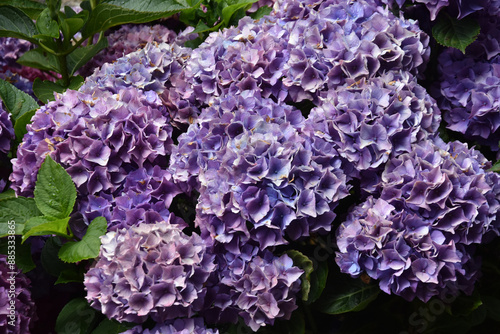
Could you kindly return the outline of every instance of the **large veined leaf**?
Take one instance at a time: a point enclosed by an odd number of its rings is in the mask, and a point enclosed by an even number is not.
[[[11,6],[5,6],[1,5],[0,8],[0,37],[11,37],[29,40],[29,41],[34,42],[33,36],[37,34],[37,30],[31,18],[22,11],[21,10]]]
[[[433,37],[435,38],[438,43],[444,46],[456,48],[460,50],[464,53],[467,46],[471,44],[477,37],[480,31],[479,23],[474,19],[470,17],[466,17],[460,20],[459,20],[448,15],[439,15],[436,23],[432,30]]]
[[[199,1],[173,0],[152,0],[148,1],[126,0],[108,0],[98,5],[91,13],[88,21],[83,31],[83,36],[86,38],[96,33],[107,30],[112,27],[126,23],[141,23],[150,22],[161,18],[170,16],[181,11],[195,7]]]

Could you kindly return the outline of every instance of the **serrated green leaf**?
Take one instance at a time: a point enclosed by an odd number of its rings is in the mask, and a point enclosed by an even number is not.
[[[26,0],[2,0],[2,5],[9,5],[15,7],[19,9],[29,16],[32,20],[35,20],[38,16],[46,7],[44,3],[36,1]]]
[[[61,241],[59,237],[49,237],[46,242],[42,250],[40,259],[42,266],[47,273],[55,277],[59,277],[62,272],[66,270],[76,270],[76,266],[73,264],[68,264],[61,261],[58,257],[58,252],[61,247]]]
[[[26,273],[30,271],[36,267],[36,266],[33,261],[31,251],[31,244],[27,243],[21,244],[20,240],[16,240],[16,254],[16,266],[24,273]]]
[[[71,178],[64,168],[52,160],[51,156],[47,156],[41,166],[39,170],[34,192],[35,201],[39,210],[46,216],[63,219],[69,216],[73,210],[76,199],[76,188]]]
[[[67,303],[60,312],[57,318],[55,328],[57,334],[86,334],[89,327],[96,316],[96,311],[88,303],[85,298],[76,298]]]
[[[92,332],[91,334],[119,334],[124,332],[136,326],[135,324],[127,323],[120,323],[115,320],[104,319]]]
[[[20,117],[17,120],[14,125],[14,127],[16,142],[20,143],[27,132],[26,126],[31,123],[31,120],[35,113],[36,113],[37,109],[32,110],[25,113]]]
[[[70,54],[69,54],[67,58],[68,68],[69,74],[72,75],[81,67],[85,64],[91,59],[100,51],[108,46],[107,40],[103,35],[97,43],[90,46],[82,47],[78,48]]]
[[[315,304],[317,309],[323,313],[332,314],[341,314],[343,313],[359,311],[363,309],[378,296],[380,289],[377,284],[367,284],[361,281],[361,279],[343,279],[336,284],[334,289],[323,294],[319,300]]]
[[[301,275],[302,293],[302,300],[306,301],[308,298],[311,286],[310,279],[311,274],[314,268],[313,263],[307,256],[296,250],[290,250],[285,253],[293,260],[295,266],[301,268],[305,272]]]
[[[261,6],[263,7],[259,7],[255,12],[250,14],[249,16],[255,20],[258,20],[265,16],[270,14],[272,12],[272,8],[268,6]]]
[[[105,217],[96,217],[89,225],[86,233],[80,241],[76,242],[68,242],[63,245],[59,252],[59,257],[62,261],[70,263],[75,263],[80,261],[98,257],[101,243],[100,237],[106,233],[107,227],[107,223]]]
[[[65,88],[58,84],[47,80],[42,81],[40,78],[36,78],[33,83],[33,87],[32,88],[35,95],[42,103],[47,103],[51,101],[55,100],[54,93],[63,93],[65,90]]]
[[[78,268],[81,270],[75,270],[73,267],[72,269],[68,269],[62,270],[54,284],[56,285],[58,284],[62,284],[74,282],[79,283],[83,282],[85,270],[85,268]]]
[[[26,52],[19,58],[17,62],[21,65],[40,69],[46,71],[53,71],[59,73],[61,72],[59,67],[59,63],[56,57],[52,54],[46,52],[40,48],[35,48],[37,49],[30,50]]]
[[[35,25],[30,17],[23,12],[19,9],[12,6],[6,5],[7,6],[2,5],[0,8],[0,37],[11,37],[29,40],[34,43],[37,41],[32,37],[38,33],[37,32]]]
[[[41,223],[47,217],[37,217],[32,219],[26,224],[36,224],[32,221],[36,219],[39,224],[33,227],[23,234],[23,242],[31,236],[36,236],[55,235],[63,237],[69,237],[68,232],[68,223],[70,218],[68,217],[60,219],[50,220],[47,222]]]
[[[310,290],[308,298],[306,302],[309,304],[315,302],[321,295],[326,285],[329,269],[327,262],[319,262],[317,266],[310,276]]]
[[[228,1],[228,5],[223,8],[222,11],[222,17],[221,17],[224,23],[224,26],[228,26],[233,16],[238,10],[242,9],[246,9],[250,8],[253,3],[257,1],[258,0],[230,0],[232,1]]]
[[[14,190],[9,188],[10,189],[6,189],[4,192],[0,193],[0,201],[3,200],[7,199],[16,198],[15,192]]]
[[[22,235],[26,222],[31,218],[41,214],[36,205],[34,199],[30,198],[19,197],[17,198],[11,198],[0,200],[0,237],[7,236],[9,231],[9,222],[15,222],[15,235]]]
[[[53,38],[59,38],[60,31],[58,23],[52,19],[51,14],[48,7],[41,12],[36,21],[36,27],[41,35],[47,36]]]
[[[104,31],[112,27],[126,23],[144,23],[153,21],[162,18],[167,17],[179,12],[196,6],[189,3],[184,0],[155,0],[147,1],[125,0],[110,0],[97,5],[91,13],[88,21],[82,33],[83,37],[87,38],[99,32]],[[200,1],[195,1],[197,5]]]
[[[0,80],[0,97],[4,103],[4,107],[11,115],[12,119],[14,123],[24,114],[34,109],[38,109],[40,107],[33,98],[27,94],[17,88],[13,85],[3,80]]]
[[[459,20],[448,15],[448,14],[438,15],[436,23],[432,29],[432,33],[437,42],[443,46],[456,48],[465,53],[466,47],[472,43],[478,37],[480,30],[480,25],[475,19],[469,16]]]
[[[31,230],[31,229],[35,227],[49,222],[53,220],[51,217],[49,217],[38,215],[40,216],[36,216],[32,217],[25,222],[23,232],[22,234],[24,234]]]

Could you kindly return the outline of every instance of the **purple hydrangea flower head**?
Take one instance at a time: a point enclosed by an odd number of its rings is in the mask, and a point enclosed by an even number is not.
[[[170,120],[157,94],[151,91],[145,92],[132,87],[122,89],[116,94],[106,91],[95,90],[92,95],[74,91],[68,91],[56,100],[47,104],[37,111],[18,151],[17,158],[13,160],[12,187],[19,195],[28,196],[32,195],[36,178],[36,172],[48,154],[66,169],[76,184],[79,198],[77,210],[83,214],[86,223],[96,216],[104,215],[110,223],[110,227],[129,225],[139,223],[138,217],[146,217],[147,221],[162,221],[169,215],[166,209],[178,190],[171,182],[170,174],[160,168],[166,166],[172,145]]]
[[[239,254],[224,251],[217,256],[217,282],[207,296],[211,306],[204,314],[207,322],[221,323],[234,322],[238,314],[253,331],[257,331],[260,327],[274,324],[275,319],[289,319],[291,314],[297,307],[296,298],[300,290],[300,277],[304,271],[293,265],[292,259],[286,255],[276,257],[269,251],[261,251],[256,247],[247,244],[242,246]]]
[[[366,202],[355,208],[337,231],[337,242],[339,249],[336,260],[342,271],[355,276],[364,271],[371,277],[378,280],[382,291],[397,294],[411,301],[416,297],[424,301],[446,290],[471,292],[478,273],[478,266],[473,259],[473,244],[481,243],[484,234],[493,231],[498,234],[498,186],[490,186],[496,179],[492,172],[486,172],[489,164],[479,152],[459,142],[445,144],[435,137],[436,144],[431,141],[422,141],[413,145],[412,150],[388,161],[382,176],[380,199],[369,197]]]
[[[117,30],[110,33],[106,36],[108,41],[108,47],[101,51],[79,70],[79,75],[87,76],[93,73],[95,69],[99,69],[104,63],[111,63],[124,56],[146,46],[147,43],[173,43],[176,38],[176,34],[164,26],[159,24],[151,26],[149,25],[139,25],[128,24],[120,26]]]
[[[10,150],[11,146],[11,142],[14,138],[14,130],[12,122],[10,119],[10,114],[3,107],[3,105],[0,101],[0,155],[6,155]]]
[[[319,107],[314,108],[309,115],[305,128],[307,132],[333,146],[341,156],[351,163],[356,171],[361,172],[381,170],[391,156],[396,156],[405,152],[410,152],[412,143],[423,140],[430,134],[435,132],[439,126],[440,114],[435,102],[426,92],[424,88],[417,84],[413,77],[406,73],[389,72],[379,77],[347,84],[334,91],[329,91],[328,96]],[[367,183],[366,188],[371,188]]]
[[[32,44],[28,41],[11,37],[0,37],[0,71],[3,72],[7,70],[17,68],[18,70],[22,66],[18,64],[17,61],[24,53],[32,48]]]
[[[137,326],[129,330],[120,334],[217,334],[220,332],[216,329],[207,328],[202,318],[191,318],[179,319],[181,318],[169,321],[165,322],[167,323],[157,325],[151,329],[143,329],[142,326]]]
[[[339,200],[348,194],[345,175],[341,169],[341,161],[335,151],[325,152],[318,156],[310,153],[312,143],[299,132],[305,120],[298,110],[286,105],[281,105],[248,91],[236,96],[227,96],[218,104],[204,110],[196,123],[192,124],[185,133],[179,137],[179,143],[172,154],[170,167],[175,181],[184,185],[186,191],[196,189],[200,194],[197,209],[199,214],[196,221],[203,235],[208,234],[217,241],[225,244],[244,243],[251,239],[259,243],[262,249],[272,246],[286,244],[285,236],[296,239],[315,231],[328,231],[335,216],[333,211]]]
[[[20,334],[29,334],[35,321],[37,320],[35,304],[31,298],[31,293],[29,289],[30,285],[30,280],[16,268],[12,269],[13,262],[7,259],[7,255],[0,255],[0,328],[4,328],[3,333]]]
[[[500,118],[498,111],[500,104],[500,22],[498,18],[486,19],[483,16],[482,25],[488,24],[486,31],[482,31],[478,40],[468,47],[465,55],[456,49],[450,48],[443,51],[439,57],[438,70],[440,74],[440,107],[443,111],[443,117],[449,129],[463,134],[465,138],[476,141],[482,145],[488,146],[493,151],[499,151],[498,143],[500,139]]]
[[[437,17],[440,11],[446,9],[451,14],[459,19],[461,19],[473,13],[480,12],[485,12],[493,16],[497,15],[500,11],[500,2],[497,0],[412,0],[408,2],[415,4],[422,4],[427,8],[430,14],[430,18],[433,22]],[[376,3],[381,4],[388,5],[391,7],[396,5],[401,8],[404,8],[405,0],[376,0]]]
[[[416,73],[429,57],[428,36],[419,29],[415,22],[397,18],[387,11],[379,8],[370,1],[352,2],[329,1],[311,6],[298,2],[276,2],[274,13],[256,22],[249,18],[242,19],[237,27],[213,33],[194,51],[186,64],[185,79],[188,85],[184,98],[189,100],[191,105],[200,110],[229,94],[233,95],[249,90],[256,92],[267,98],[272,96],[276,101],[297,102],[306,99],[318,102],[322,91],[333,90],[350,79],[369,78],[390,70],[402,70]],[[188,113],[184,119],[185,124],[194,116]],[[304,10],[304,14],[297,14],[295,8]]]
[[[142,323],[149,317],[160,324],[171,319],[193,316],[194,312],[202,311],[206,289],[205,284],[210,274],[215,270],[214,257],[207,253],[207,245],[196,233],[189,236],[183,233],[178,226],[169,222],[161,222],[154,224],[143,224],[114,232],[108,232],[102,239],[100,257],[95,266],[86,273],[84,281],[87,292],[87,298],[91,306],[99,310],[109,318],[124,321]]]

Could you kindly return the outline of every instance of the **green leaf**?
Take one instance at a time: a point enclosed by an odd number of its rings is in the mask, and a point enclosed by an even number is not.
[[[122,322],[124,323],[120,323],[115,320],[104,319],[91,333],[92,334],[120,334],[137,325],[129,323]]]
[[[89,327],[96,316],[96,311],[88,303],[85,298],[76,298],[66,304],[57,317],[55,328],[57,334],[86,334]]]
[[[84,273],[86,272],[86,268],[82,267],[78,267],[79,270],[75,270],[74,268],[62,270],[54,284],[62,284],[74,282],[79,283],[83,282],[84,278]]]
[[[496,173],[500,172],[500,161],[497,161],[489,170],[489,171],[498,172]]]
[[[67,59],[69,75],[73,75],[77,70],[85,64],[91,59],[100,51],[108,46],[107,40],[103,35],[97,43],[89,46],[83,47],[78,48],[70,54],[68,55]]]
[[[469,296],[461,294],[452,304],[450,308],[450,314],[454,316],[467,316],[469,315],[483,304],[481,297],[477,290],[473,290],[475,291]]]
[[[85,22],[83,18],[77,17],[73,17],[75,18],[68,18],[64,20],[68,26],[69,28],[69,34],[68,38],[73,37],[83,26]]]
[[[15,7],[19,9],[29,16],[32,20],[35,20],[38,16],[46,7],[46,5],[42,3],[37,1],[27,0],[2,0],[2,4],[5,5],[9,5]]]
[[[35,201],[40,211],[45,215],[51,217],[63,219],[68,217],[73,210],[76,199],[76,188],[71,178],[64,168],[52,160],[51,156],[47,156],[41,166],[38,173],[37,180],[34,192]]]
[[[310,290],[308,298],[306,302],[309,304],[317,300],[321,295],[326,285],[327,280],[328,276],[329,267],[327,262],[319,262],[317,268],[311,273],[310,278]]]
[[[31,120],[35,113],[36,113],[37,109],[32,110],[22,114],[22,116],[18,118],[14,125],[15,137],[17,142],[20,143],[27,132],[26,126],[31,123]]]
[[[99,32],[104,31],[112,27],[126,23],[141,23],[150,22],[162,18],[170,16],[178,12],[191,8],[196,6],[184,0],[153,0],[147,1],[125,0],[109,0],[96,6],[92,12],[82,34],[85,39]],[[200,1],[195,1],[197,5]]]
[[[250,14],[249,16],[255,20],[258,20],[265,16],[270,14],[272,12],[272,8],[268,6],[262,6],[264,7],[259,7],[255,12]]]
[[[36,78],[33,83],[33,91],[35,95],[41,102],[46,103],[55,100],[54,93],[63,93],[65,90],[65,88],[58,84],[51,81],[46,80],[42,81],[40,78]]]
[[[55,235],[63,237],[69,237],[68,232],[68,223],[70,218],[68,217],[60,219],[51,220],[47,222],[42,222],[48,218],[44,217],[35,217],[28,221],[27,225],[37,225],[26,231],[23,235],[23,242],[31,236],[36,236]]]
[[[33,261],[31,253],[31,244],[27,243],[22,244],[21,242],[16,242],[16,264],[19,269],[24,273],[28,272],[35,268],[36,266]],[[21,240],[16,240],[19,241]]]
[[[288,250],[287,254],[293,261],[295,266],[301,268],[305,272],[301,275],[302,289],[302,300],[306,301],[308,298],[311,286],[310,279],[311,274],[313,271],[313,262],[306,256],[300,252],[296,250]]]
[[[46,52],[40,48],[35,48],[37,49],[30,50],[26,52],[19,58],[17,62],[21,65],[40,69],[46,71],[53,71],[58,73],[62,72],[60,70],[59,63],[56,56],[52,54]]]
[[[80,261],[98,257],[101,243],[100,237],[106,233],[107,229],[107,223],[105,217],[96,217],[89,225],[86,233],[80,241],[76,242],[68,242],[63,245],[59,252],[59,257],[62,261],[70,263],[75,263]]]
[[[38,33],[37,32],[35,25],[30,17],[25,14],[24,12],[19,9],[9,5],[5,6],[1,5],[0,8],[0,37],[11,37],[29,40],[34,43],[37,41],[32,37]]]
[[[335,280],[337,284],[327,293],[323,294],[316,304],[317,309],[323,313],[332,314],[340,314],[350,312],[359,311],[363,309],[378,296],[380,289],[377,284],[366,284],[360,279],[344,278],[340,281]]]
[[[477,37],[480,31],[480,26],[476,19],[469,16],[459,20],[448,15],[448,14],[438,16],[436,23],[432,29],[432,33],[437,42],[443,46],[456,48],[465,53],[466,47],[472,43]]]
[[[35,110],[39,108],[39,106],[35,100],[30,96],[17,88],[13,85],[3,80],[0,80],[0,97],[4,103],[4,107],[11,115],[12,119],[15,123],[22,115],[35,109]]]
[[[58,257],[58,252],[61,247],[61,241],[59,237],[49,237],[45,243],[41,253],[41,258],[40,258],[42,266],[47,273],[55,277],[59,277],[63,271],[70,270],[76,271],[76,266],[73,264],[68,264],[61,261]]]
[[[250,8],[253,3],[257,1],[257,0],[235,0],[228,2],[228,5],[223,8],[222,11],[222,19],[224,23],[224,26],[228,26],[233,16],[238,10],[242,9],[246,9]]]
[[[41,214],[36,205],[34,199],[30,198],[19,197],[17,198],[12,198],[0,200],[0,237],[7,236],[9,231],[9,222],[15,222],[15,235],[22,235],[26,222],[31,218]]]
[[[58,23],[54,20],[52,19],[51,14],[49,8],[45,8],[41,13],[37,19],[36,24],[36,26],[40,34],[46,36],[53,38],[59,38],[59,36],[60,32]]]
[[[14,190],[9,188],[10,189],[6,189],[4,192],[0,193],[0,201],[3,200],[7,199],[16,198],[16,195]]]

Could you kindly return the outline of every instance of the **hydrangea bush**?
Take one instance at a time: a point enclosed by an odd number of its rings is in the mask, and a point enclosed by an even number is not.
[[[218,13],[204,2],[169,19],[179,23],[203,16],[196,26],[175,29],[161,21],[151,25],[124,25],[103,33],[129,14],[144,23],[151,14],[172,13],[164,7],[152,9],[143,5],[92,3],[54,15],[53,2],[36,16],[35,36],[19,27],[16,33],[49,47],[72,36],[69,57],[72,73],[62,73],[64,80],[78,73],[87,76],[81,86],[76,84],[36,110],[26,110],[26,97],[7,84],[0,85],[0,154],[7,164],[0,189],[0,217],[17,225],[0,225],[1,241],[16,234],[20,268],[27,273],[16,272],[16,333],[63,332],[67,327],[108,334],[223,333],[313,333],[370,331],[407,332],[474,330],[485,332],[498,321],[500,290],[497,286],[500,225],[500,166],[495,162],[498,146],[499,11],[497,2],[438,1],[330,0],[261,0],[252,4],[235,4]],[[1,66],[9,80],[30,70],[14,62],[24,53],[33,56],[33,45],[10,37],[0,38]],[[62,290],[64,302],[49,320],[34,315],[47,307],[41,286],[51,293]],[[234,26],[212,32],[196,49],[187,48],[218,26],[205,26],[216,14],[222,25],[230,22],[241,13],[251,14]],[[442,21],[445,15],[461,34],[449,37],[450,45],[441,45],[448,28]],[[41,25],[46,19],[60,27],[59,38]],[[463,27],[470,18],[477,19],[478,37]],[[0,289],[0,306],[10,303],[6,282],[3,296]],[[101,13],[119,13],[111,21],[99,22]],[[103,36],[107,36],[109,48],[102,50]]]

